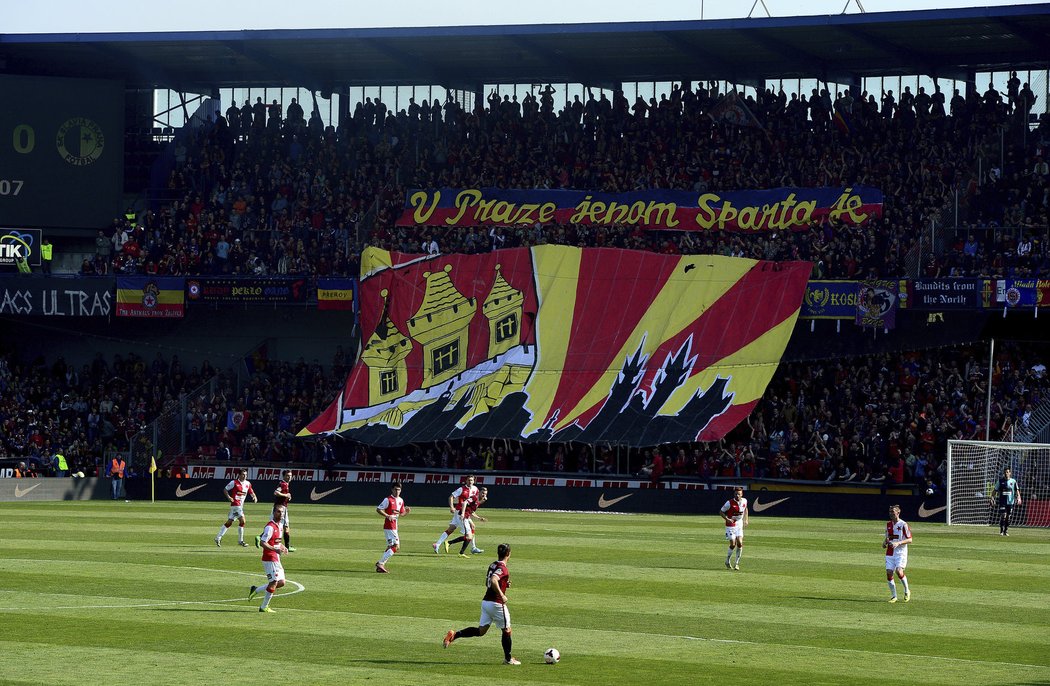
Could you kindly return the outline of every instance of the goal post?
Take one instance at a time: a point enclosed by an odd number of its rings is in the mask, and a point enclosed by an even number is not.
[[[947,521],[949,525],[990,525],[999,521],[998,504],[995,494],[999,480],[1006,468],[1010,468],[1022,497],[1022,504],[1014,508],[1011,518],[1011,526],[1050,527],[1050,444],[953,440],[948,442],[947,457]]]

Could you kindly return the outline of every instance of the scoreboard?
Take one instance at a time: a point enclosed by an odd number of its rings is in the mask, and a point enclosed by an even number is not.
[[[0,179],[0,226],[55,228],[104,228],[120,215],[123,184],[123,138],[124,88],[120,82],[98,80],[0,75]]]

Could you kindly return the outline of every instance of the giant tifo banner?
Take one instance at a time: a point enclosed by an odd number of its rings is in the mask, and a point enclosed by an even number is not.
[[[857,226],[882,215],[883,195],[879,189],[863,186],[848,187],[784,188],[699,194],[687,191],[655,190],[620,193],[603,193],[574,190],[508,190],[491,188],[412,190],[407,193],[405,207],[397,222],[397,226],[531,226],[536,224],[629,225],[653,230],[702,231],[708,230],[761,231],[799,230],[827,218]]]
[[[777,367],[796,321],[811,266],[808,262],[770,262],[719,256],[669,256],[637,251],[541,246],[470,255],[420,256],[367,249],[363,255],[359,298],[363,348],[338,398],[299,435],[334,433],[371,445],[396,445],[470,436],[542,442],[606,442],[636,446],[720,438],[750,413]]]

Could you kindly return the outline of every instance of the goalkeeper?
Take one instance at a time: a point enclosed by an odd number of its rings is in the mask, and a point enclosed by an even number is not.
[[[998,497],[998,507],[1000,515],[1000,536],[1009,536],[1008,532],[1012,510],[1015,504],[1020,505],[1022,501],[1021,496],[1017,482],[1012,476],[1010,468],[1006,468],[1002,477],[999,481],[996,490]]]

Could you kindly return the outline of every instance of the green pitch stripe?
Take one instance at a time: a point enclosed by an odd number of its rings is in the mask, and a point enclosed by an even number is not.
[[[485,554],[467,559],[431,553],[430,544],[448,521],[443,509],[418,508],[401,522],[403,551],[390,562],[391,575],[376,575],[372,568],[384,545],[378,516],[367,507],[293,506],[294,542],[300,551],[284,558],[289,579],[305,587],[302,593],[275,597],[276,614],[264,615],[240,597],[262,576],[258,550],[238,548],[234,531],[219,550],[211,541],[226,512],[220,503],[105,503],[0,504],[10,532],[0,564],[0,651],[20,671],[1,676],[10,683],[83,683],[85,673],[100,683],[125,682],[130,675],[154,683],[197,683],[278,646],[281,653],[265,663],[299,683],[364,683],[393,680],[405,684],[492,683],[550,684],[721,683],[728,679],[783,684],[912,684],[991,684],[1039,682],[1050,669],[1047,613],[1023,610],[1050,605],[1050,577],[1043,532],[1022,530],[1008,540],[989,533],[918,523],[909,572],[917,598],[910,604],[887,605],[878,522],[762,518],[749,531],[741,573],[723,569],[724,545],[717,517],[614,516],[488,511],[491,521],[478,527]],[[497,632],[440,649],[443,631],[476,624],[485,569],[501,539],[513,543],[511,599],[516,655],[527,664],[517,668],[503,667]],[[542,665],[542,651],[553,644],[565,657],[555,668]],[[250,535],[263,524],[265,505],[248,510]]]

